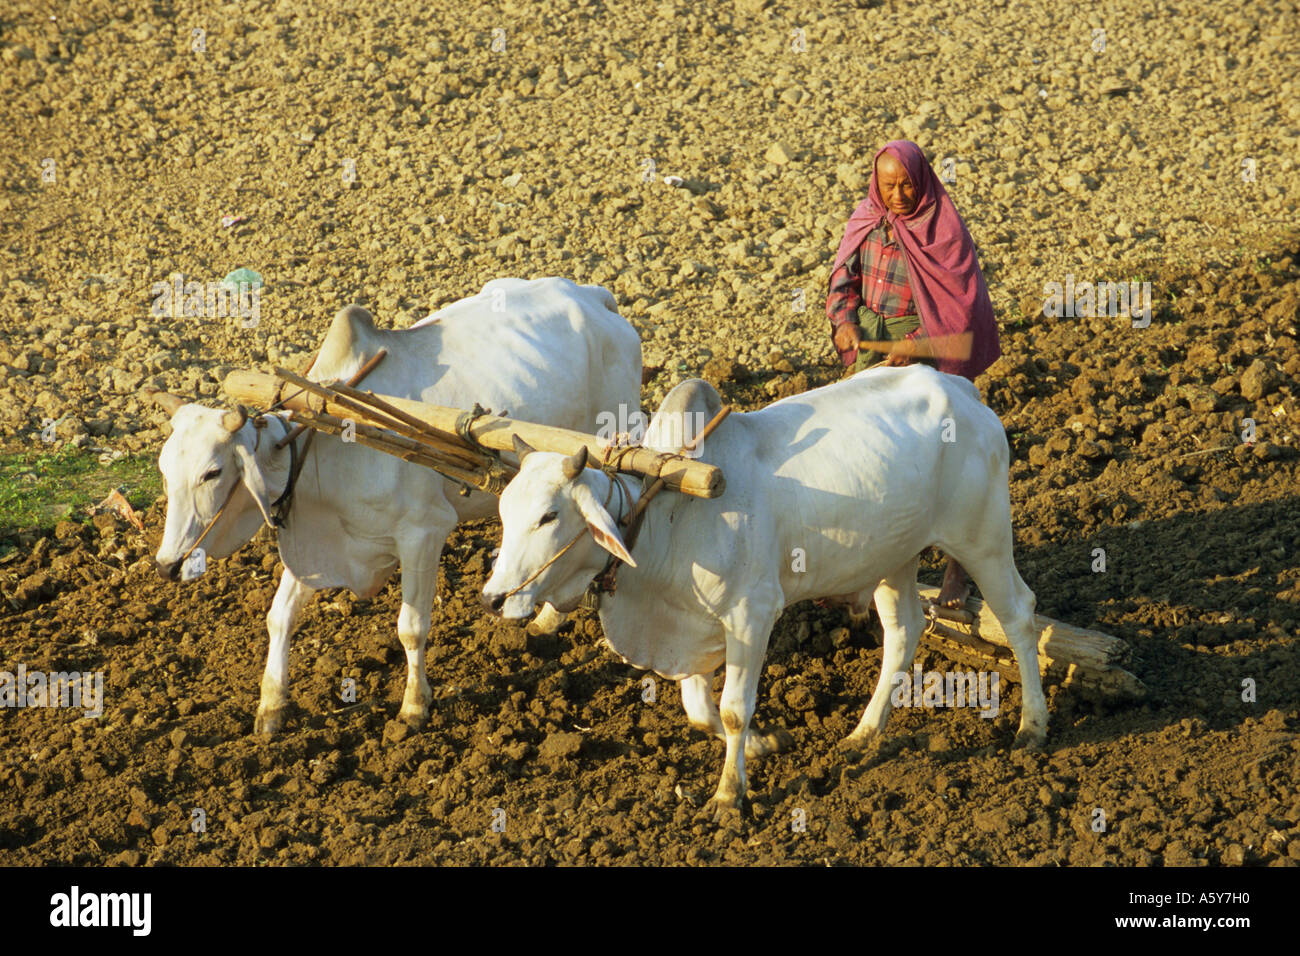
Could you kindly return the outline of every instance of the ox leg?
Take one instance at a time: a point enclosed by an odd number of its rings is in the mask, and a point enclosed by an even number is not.
[[[711,692],[711,675],[695,675],[680,682],[683,705],[691,726],[725,742],[726,734],[720,712]],[[750,727],[747,732],[744,746],[746,759],[750,760],[770,755],[786,748],[793,742],[793,737],[787,730],[779,728],[771,731]]]
[[[725,740],[725,733],[721,717],[711,689],[711,675],[694,675],[680,681],[682,701],[689,722],[692,727],[705,733]]]
[[[268,656],[261,684],[261,694],[254,727],[255,734],[270,735],[278,733],[282,728],[288,705],[288,668],[291,637],[298,625],[302,608],[316,590],[301,583],[286,566],[266,619],[269,636]]]
[[[871,612],[873,604],[874,588],[860,592],[849,599],[848,605],[850,624],[850,629],[855,638],[861,636],[868,643],[873,646],[878,645],[878,640],[871,625]]]
[[[567,616],[548,603],[544,603],[542,608],[527,626],[527,633],[532,636],[548,636],[556,634],[566,621]]]
[[[891,695],[895,674],[907,674],[912,664],[924,626],[924,615],[916,586],[917,558],[913,558],[884,579],[874,591],[875,605],[884,629],[884,652],[877,686],[859,724],[844,742],[850,746],[859,748],[883,731],[891,711]]]
[[[398,620],[398,636],[406,655],[408,670],[404,697],[398,717],[414,729],[422,727],[428,718],[432,695],[426,676],[426,646],[431,624],[432,603],[437,583],[437,569],[441,551],[438,546],[431,564],[424,564],[424,554],[419,561],[402,562],[402,604]]]
[[[709,803],[715,822],[720,822],[729,811],[742,809],[747,790],[747,781],[745,768],[747,735],[755,709],[757,687],[769,639],[777,614],[768,610],[754,607],[749,599],[744,599],[723,620],[726,639],[725,680],[722,695],[720,713],[726,739],[726,753],[723,771],[715,794]]]
[[[1020,576],[1013,563],[1009,519],[1006,525],[1005,550],[995,556],[977,556],[963,555],[958,558],[978,585],[985,601],[998,619],[1014,652],[1021,679],[1022,701],[1021,722],[1012,746],[1020,748],[1038,749],[1045,745],[1048,721],[1047,706],[1041,683],[1037,651],[1039,632],[1034,622],[1036,598]]]

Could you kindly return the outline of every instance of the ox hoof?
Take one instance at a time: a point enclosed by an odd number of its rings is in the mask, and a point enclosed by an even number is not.
[[[848,763],[859,763],[866,759],[876,757],[880,752],[880,748],[885,739],[882,733],[876,731],[856,732],[841,740],[837,748]]]
[[[556,635],[566,622],[566,615],[553,608],[549,605],[545,605],[528,624],[526,628],[527,635],[535,637]]]
[[[792,734],[784,728],[779,728],[769,731],[751,731],[746,740],[745,753],[747,760],[767,756],[791,748],[794,742]]]
[[[254,734],[262,736],[274,736],[282,731],[288,707],[279,707],[279,708],[263,710],[259,709],[255,718]]]
[[[1017,734],[1012,744],[1013,749],[1021,749],[1035,751],[1042,750],[1046,743],[1046,731],[1023,728]]]
[[[745,808],[745,801],[741,797],[725,798],[716,795],[705,804],[703,811],[716,825],[738,828],[742,824]]]
[[[839,744],[840,750],[853,750],[860,751],[864,750],[881,738],[880,732],[873,730],[859,730],[842,739]]]
[[[398,719],[404,723],[412,730],[420,730],[427,722],[429,714],[429,707],[419,708],[409,708],[404,706],[399,712]]]
[[[526,630],[527,635],[533,637],[552,636],[556,634],[564,622],[562,618],[552,624],[549,622],[543,622],[540,615],[528,623]]]

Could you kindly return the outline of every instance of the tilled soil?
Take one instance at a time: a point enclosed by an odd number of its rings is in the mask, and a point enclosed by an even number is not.
[[[61,710],[0,711],[3,845],[9,862],[827,863],[1279,864],[1300,862],[1299,715],[1293,677],[1300,662],[1300,524],[1296,518],[1297,457],[1291,445],[1264,440],[1295,421],[1289,382],[1251,404],[1225,368],[1242,342],[1272,334],[1278,358],[1293,368],[1300,356],[1269,319],[1230,314],[1228,300],[1300,302],[1300,270],[1288,259],[1274,271],[1243,268],[1214,280],[1226,311],[1152,327],[1140,366],[1121,358],[1131,331],[1099,328],[1081,356],[1073,329],[1013,334],[1003,369],[985,383],[1012,436],[1018,565],[1046,615],[1103,629],[1132,642],[1134,671],[1150,688],[1143,704],[1110,704],[1051,687],[1049,748],[1041,754],[1008,751],[1019,713],[1019,691],[1006,686],[996,719],[966,709],[895,710],[885,743],[864,756],[837,751],[875,686],[880,654],[872,634],[851,631],[842,612],[800,603],[779,621],[760,691],[759,722],[790,728],[795,747],[751,765],[751,816],[737,825],[717,827],[701,813],[721,766],[722,744],[687,728],[673,685],[645,679],[601,647],[598,621],[583,611],[555,637],[527,638],[522,627],[485,617],[477,601],[499,530],[493,521],[465,526],[452,538],[443,566],[428,668],[436,699],[428,728],[414,733],[396,720],[406,668],[395,634],[397,584],[367,603],[335,591],[317,596],[294,643],[291,672],[296,712],[283,736],[267,742],[250,736],[278,561],[266,535],[187,587],[159,581],[148,558],[162,520],[162,501],[149,511],[143,536],[102,515],[93,527],[64,522],[10,570],[6,593],[26,609],[4,612],[4,656],[38,670],[105,670],[107,709],[98,720]],[[1249,411],[1262,423],[1253,446],[1232,433]],[[753,380],[723,387],[742,406],[764,387]],[[1186,400],[1207,388],[1220,411],[1192,411]],[[814,385],[836,373],[821,366],[797,370]],[[357,680],[357,705],[340,700],[346,677]],[[1199,343],[1219,343],[1212,360],[1196,358]],[[1095,547],[1106,550],[1106,571],[1094,573]],[[921,654],[926,669],[951,666]],[[1257,699],[1242,701],[1247,678]],[[1111,370],[1096,379],[1101,354]]]
[[[149,509],[143,536],[109,516],[23,533],[0,571],[0,669],[104,671],[104,716],[54,709],[0,709],[0,861],[8,863],[717,863],[1294,865],[1300,861],[1299,526],[1297,515],[1300,240],[1294,233],[1297,127],[1295,5],[1116,3],[1100,13],[1058,14],[1054,4],[867,5],[739,0],[707,15],[685,4],[538,3],[468,10],[434,0],[388,15],[283,1],[209,11],[184,3],[145,15],[110,3],[83,3],[58,19],[24,3],[0,18],[0,123],[19,148],[0,157],[0,416],[6,450],[36,446],[43,421],[57,418],[60,443],[155,455],[166,429],[135,393],[146,382],[210,401],[228,367],[291,362],[316,346],[334,309],[361,300],[396,327],[501,275],[561,274],[609,285],[646,342],[648,409],[681,378],[702,374],[743,409],[835,378],[820,306],[831,254],[879,143],[901,134],[954,161],[951,191],[978,244],[1002,325],[1004,356],[977,383],[1008,429],[1018,565],[1044,614],[1127,639],[1148,699],[1122,705],[1052,688],[1047,751],[1010,753],[1020,693],[1006,686],[996,719],[963,709],[895,710],[885,742],[864,755],[838,751],[875,686],[880,650],[839,611],[801,603],[779,621],[760,688],[759,723],[789,728],[794,747],[750,766],[750,815],[719,828],[701,813],[721,768],[722,744],[688,728],[673,686],[626,667],[601,646],[597,619],[582,613],[553,638],[484,616],[477,600],[500,529],[492,521],[460,528],[445,553],[427,670],[436,697],[429,726],[415,733],[395,721],[404,680],[395,581],[372,602],[326,591],[307,610],[290,659],[295,712],[276,740],[250,737],[279,561],[266,535],[189,586],[161,582],[152,567],[164,504]],[[175,272],[208,283],[243,265],[266,277],[260,322],[151,316],[152,286]],[[1153,286],[1153,323],[1043,316],[1044,282],[1146,279]],[[356,680],[357,704],[340,698],[344,679]]]

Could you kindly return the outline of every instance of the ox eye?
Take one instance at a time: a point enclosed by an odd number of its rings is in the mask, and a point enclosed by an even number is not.
[[[202,477],[200,483],[204,483],[217,478],[220,476],[222,469],[219,467],[206,472]]]
[[[555,511],[551,511],[544,514],[539,521],[537,527],[541,527],[557,519],[557,515]]]

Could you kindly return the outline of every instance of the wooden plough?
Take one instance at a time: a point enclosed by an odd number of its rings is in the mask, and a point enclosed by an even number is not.
[[[1036,615],[1035,628],[1039,630],[1038,659],[1040,673],[1045,680],[1076,689],[1089,696],[1113,699],[1141,699],[1146,693],[1145,684],[1125,668],[1130,658],[1130,646],[1120,638]],[[921,640],[924,645],[956,661],[999,673],[1006,679],[1019,682],[1019,672],[1004,630],[992,612],[979,599],[969,598],[964,609],[952,610],[935,605],[940,589],[922,587],[920,592],[928,623]]]
[[[603,467],[648,479],[644,502],[662,487],[699,498],[718,498],[726,488],[722,472],[715,466],[679,454],[668,454],[637,446],[623,447],[610,457],[608,444],[595,435],[493,415],[478,408],[468,411],[364,391],[354,386],[374,364],[375,359],[349,383],[317,383],[279,367],[273,375],[240,369],[228,373],[224,389],[237,400],[259,408],[288,409],[295,424],[335,435],[349,433],[360,444],[435,470],[466,486],[499,495],[517,470],[499,457],[499,452],[513,450],[513,435],[541,450],[570,454],[587,447],[589,467]],[[1136,699],[1146,695],[1146,686],[1123,666],[1129,661],[1129,647],[1122,639],[1037,615],[1039,667],[1044,679],[1105,698]],[[993,614],[978,599],[969,599],[965,609],[955,611],[936,606],[937,588],[920,589],[928,623],[921,642],[957,662],[998,673],[1016,682],[1020,676],[1006,636]],[[713,428],[725,416],[721,413],[708,427]]]

